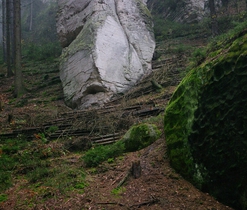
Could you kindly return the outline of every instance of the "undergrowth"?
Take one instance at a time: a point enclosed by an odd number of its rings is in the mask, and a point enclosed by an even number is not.
[[[56,196],[56,194],[65,194],[70,191],[77,191],[78,193],[82,193],[87,184],[85,179],[86,175],[83,169],[72,163],[72,164],[62,159],[65,155],[69,155],[64,149],[63,145],[56,141],[52,142],[44,141],[44,135],[36,134],[32,141],[27,141],[25,137],[14,139],[0,139],[0,200],[3,201],[7,199],[4,193],[6,189],[12,186],[17,182],[24,179],[28,182],[30,188],[36,193],[37,197],[41,197],[44,199]]]
[[[123,141],[119,141],[111,145],[101,146],[97,146],[87,151],[83,157],[82,155],[82,158],[87,167],[94,167],[107,160],[111,158],[114,158],[119,156],[123,154],[125,150],[124,144]]]
[[[198,48],[193,51],[190,58],[190,62],[188,66],[187,67],[186,72],[199,65],[204,62],[207,57],[210,58],[214,57],[221,53],[222,47],[223,46],[227,46],[232,40],[236,39],[239,34],[244,32],[245,33],[246,33],[247,27],[247,21],[242,22],[238,22],[234,21],[234,27],[226,32],[218,36],[214,37],[211,38],[206,47]]]
[[[161,133],[157,128],[155,125],[142,123],[138,125],[132,126],[122,139],[113,144],[104,146],[100,145],[90,149],[82,156],[82,159],[87,167],[94,167],[105,161],[108,161],[108,163],[112,163],[114,160],[113,158],[120,156],[125,152],[130,152],[137,151],[146,147],[153,143],[153,142],[159,138]],[[160,117],[155,120],[160,120]]]
[[[57,42],[51,42],[49,43],[38,44],[30,43],[24,44],[23,47],[22,53],[25,60],[32,60],[36,61],[47,60],[52,60],[60,56],[62,49],[59,43]]]

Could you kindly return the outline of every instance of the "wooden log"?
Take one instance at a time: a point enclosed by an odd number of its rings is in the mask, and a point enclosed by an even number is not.
[[[130,173],[128,172],[130,171],[128,171],[122,180],[118,183],[117,188],[121,187],[126,181],[128,178]]]
[[[114,137],[118,137],[122,135],[124,133],[115,133],[111,134],[103,135],[92,138],[92,141],[94,141],[106,138]]]
[[[114,141],[109,141],[98,143],[96,143],[94,142],[95,145],[107,145],[112,144],[116,142],[116,140],[112,140]]]
[[[140,116],[138,117],[146,116],[150,116],[150,115],[152,116],[157,115],[161,112],[165,110],[161,108],[157,108],[153,107],[154,108],[145,109],[133,112],[132,115],[135,116]]]
[[[152,205],[160,202],[160,200],[156,198],[153,198],[149,201],[144,202],[137,204],[135,204],[129,207],[132,209],[134,207],[141,208],[141,206],[151,206]]]

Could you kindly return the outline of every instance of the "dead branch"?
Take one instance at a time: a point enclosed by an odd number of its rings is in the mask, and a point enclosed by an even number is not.
[[[126,181],[128,178],[130,174],[130,170],[129,170],[122,180],[118,183],[117,188],[121,187]]]
[[[130,208],[135,207],[140,208],[142,206],[149,206],[154,204],[159,203],[159,199],[155,198],[153,198],[149,201],[144,202],[137,204],[131,205]]]
[[[125,205],[120,203],[114,202],[99,202],[96,204],[103,205],[112,205],[125,206]]]
[[[111,185],[114,185],[124,174],[123,172]]]

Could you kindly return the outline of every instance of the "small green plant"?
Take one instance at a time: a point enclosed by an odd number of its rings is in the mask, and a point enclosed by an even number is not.
[[[58,126],[51,126],[47,129],[47,133],[53,133],[57,131],[59,129]]]
[[[0,203],[6,201],[8,197],[6,194],[0,194]]]
[[[126,191],[126,188],[124,187],[116,187],[118,188],[114,188],[111,192],[112,195],[118,196]]]
[[[43,97],[46,97],[48,94],[47,90],[46,92],[45,90],[42,94]]]
[[[114,163],[114,158],[108,158],[107,162],[110,163],[108,164]]]
[[[96,168],[90,168],[89,171],[90,174],[97,174],[98,172]]]
[[[43,143],[47,143],[48,141],[44,133],[39,133],[38,135]]]
[[[87,185],[85,182],[80,182],[82,183],[77,183],[74,188],[77,189],[83,190]]]

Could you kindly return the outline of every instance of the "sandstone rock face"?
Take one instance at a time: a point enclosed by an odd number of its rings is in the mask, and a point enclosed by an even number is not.
[[[179,5],[181,6],[177,8],[177,14],[174,18],[175,21],[178,22],[184,22],[189,23],[198,22],[202,20],[205,14],[206,6],[205,8],[206,4],[205,0],[184,0],[183,4]]]
[[[73,108],[82,109],[88,107],[98,107],[110,100],[113,95],[124,92],[134,85],[144,74],[150,73],[151,69],[151,62],[155,46],[155,43],[153,34],[151,16],[146,6],[146,0],[75,0],[59,0],[59,12],[57,22],[57,29],[61,43],[64,48],[61,56],[60,77],[62,81],[66,104]]]
[[[158,13],[161,13],[164,18],[173,21],[183,23],[193,23],[200,22],[203,18],[209,14],[209,11],[208,0],[175,0],[171,1],[165,0],[162,2],[159,0],[148,0],[147,4],[149,8],[158,11]],[[216,9],[217,8],[221,7],[222,3],[222,0],[215,0]]]

